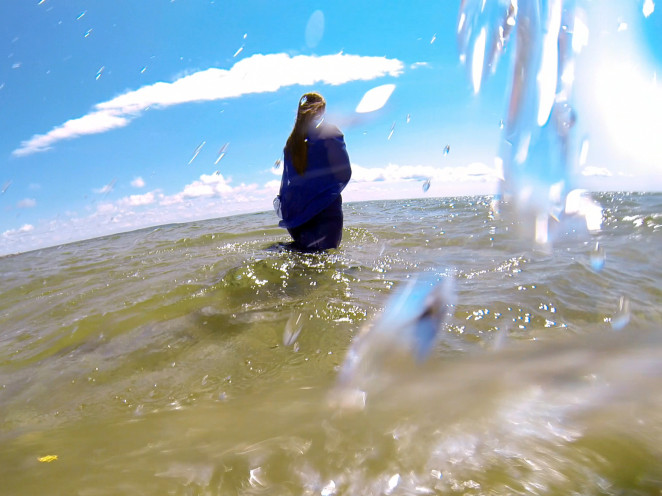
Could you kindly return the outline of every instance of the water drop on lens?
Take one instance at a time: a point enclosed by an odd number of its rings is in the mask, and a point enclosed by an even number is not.
[[[429,178],[425,180],[422,186],[422,188],[423,192],[427,192],[429,190],[430,186],[431,179]]]
[[[621,297],[619,301],[619,306],[618,310],[611,320],[611,325],[614,330],[619,331],[625,328],[629,322],[631,315],[629,305],[629,299],[625,297]]]
[[[606,257],[605,250],[597,242],[595,246],[590,255],[590,263],[593,270],[598,271],[602,270],[605,264]]]

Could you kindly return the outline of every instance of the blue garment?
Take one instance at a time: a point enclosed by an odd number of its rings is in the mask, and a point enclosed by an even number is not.
[[[311,129],[307,136],[307,167],[303,175],[299,175],[294,168],[291,158],[285,152],[283,173],[279,197],[275,200],[274,205],[281,219],[279,226],[291,230],[305,224],[340,199],[341,193],[351,178],[351,168],[342,133],[338,128],[323,121]],[[342,229],[342,212],[340,208],[340,229]]]
[[[337,248],[340,244],[342,237],[343,220],[342,205],[342,200],[340,196],[326,208],[302,225],[292,228],[288,228],[288,232],[292,237],[294,241],[289,246],[290,249],[306,252],[314,252]]]

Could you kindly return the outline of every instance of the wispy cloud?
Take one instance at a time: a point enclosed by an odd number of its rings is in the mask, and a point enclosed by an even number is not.
[[[367,168],[356,165],[352,165],[352,182],[395,182],[430,179],[447,183],[468,182],[495,182],[498,178],[497,170],[482,163],[476,162],[465,166],[447,167],[442,168],[426,165],[403,165],[391,164],[382,168]]]
[[[113,191],[116,180],[113,179],[110,183],[107,184],[100,188],[92,190],[96,193],[101,194],[105,194],[109,193]]]
[[[357,80],[372,80],[386,75],[397,76],[403,72],[403,63],[396,59],[340,54],[321,56],[293,56],[282,54],[257,54],[238,62],[229,70],[212,68],[181,77],[173,82],[160,82],[127,92],[108,101],[97,104],[89,114],[76,119],[72,119],[44,134],[38,134],[21,143],[20,147],[13,151],[13,155],[18,157],[48,150],[59,141],[104,132],[127,125],[149,107],[163,108],[178,104],[234,98],[253,93],[275,92],[281,88],[294,85],[312,85],[320,83],[338,85]]]
[[[34,230],[34,226],[30,224],[24,224],[23,226],[17,229],[11,229],[3,232],[2,235],[4,237],[9,237],[18,235],[30,232]]]
[[[36,206],[36,200],[31,198],[25,198],[17,203],[17,207],[20,208],[32,208]]]

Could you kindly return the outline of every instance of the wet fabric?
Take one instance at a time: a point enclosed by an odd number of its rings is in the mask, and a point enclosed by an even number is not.
[[[281,219],[279,226],[289,230],[307,223],[339,199],[341,193],[351,178],[351,168],[342,133],[338,128],[323,121],[310,130],[307,137],[307,168],[303,175],[299,175],[294,168],[291,159],[286,152],[284,159],[284,167],[279,196],[275,199],[274,206]],[[340,206],[340,224],[342,228],[342,211]]]
[[[292,248],[301,251],[320,251],[339,247],[342,236],[343,221],[342,204],[342,200],[340,195],[332,204],[323,210],[308,221],[300,226],[287,229],[293,239]]]

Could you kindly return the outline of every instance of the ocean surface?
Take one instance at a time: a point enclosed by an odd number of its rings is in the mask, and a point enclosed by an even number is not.
[[[592,196],[603,209],[602,231],[591,235],[569,229],[556,235],[553,246],[536,246],[514,220],[492,214],[490,197],[438,198],[346,204],[342,248],[320,255],[268,250],[269,245],[289,239],[272,212],[158,227],[0,258],[0,495],[227,495],[528,494],[637,495],[662,494],[662,194],[603,193]],[[330,400],[342,362],[361,329],[374,323],[392,293],[420,273],[455,280],[455,310],[427,361],[402,364],[369,392],[363,409],[343,409]],[[373,364],[375,381],[389,364]]]

